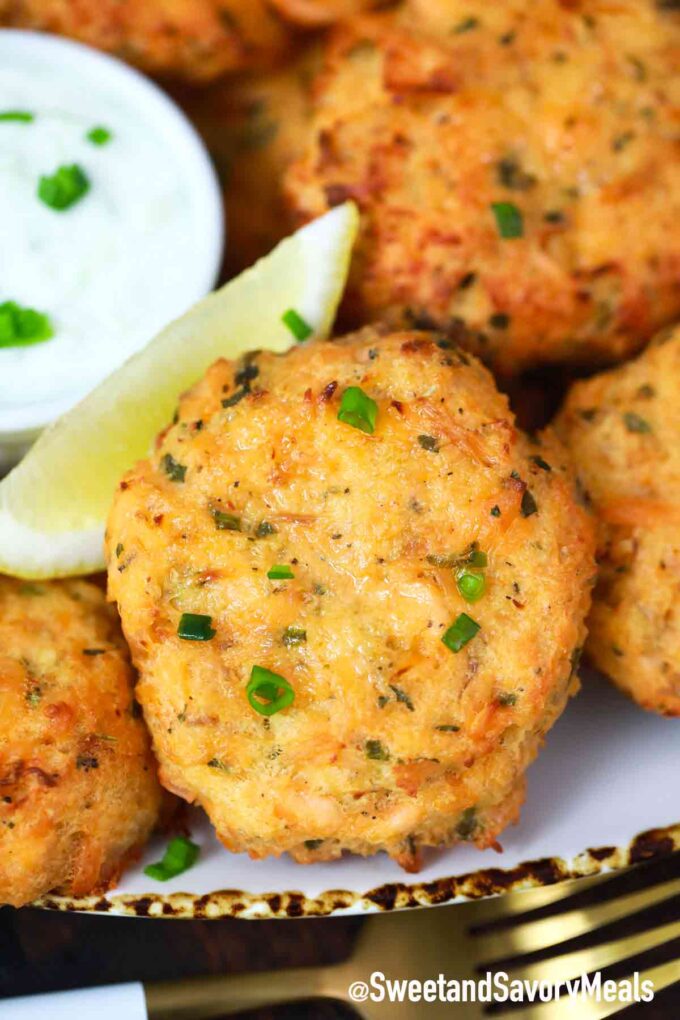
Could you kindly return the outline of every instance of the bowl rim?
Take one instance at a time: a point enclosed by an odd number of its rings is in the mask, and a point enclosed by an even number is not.
[[[196,200],[193,206],[203,242],[200,251],[192,254],[192,260],[198,259],[204,261],[204,270],[197,273],[198,283],[188,297],[188,307],[213,289],[219,277],[226,243],[225,212],[218,176],[205,144],[196,129],[177,103],[153,80],[118,58],[79,42],[43,32],[3,27],[0,31],[0,53],[8,46],[18,53],[38,54],[54,65],[56,71],[66,63],[81,68],[91,81],[96,79],[104,90],[114,91],[139,108],[141,116],[153,125],[159,139],[163,139],[168,150],[182,157],[177,161],[187,185]],[[45,427],[74,405],[85,393],[75,397],[73,391],[68,395],[0,410],[0,441],[19,446],[30,442]]]

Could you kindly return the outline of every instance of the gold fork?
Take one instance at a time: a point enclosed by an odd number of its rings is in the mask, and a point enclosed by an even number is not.
[[[456,1006],[448,1002],[400,1002],[360,1000],[372,973],[381,973],[390,979],[436,980],[441,972],[447,980],[478,980],[487,973],[506,972],[510,979],[558,982],[597,972],[618,963],[616,980],[637,971],[637,956],[680,937],[680,854],[671,864],[670,877],[660,881],[651,874],[652,883],[618,894],[622,876],[601,876],[473,903],[368,917],[348,961],[330,966],[240,975],[213,976],[189,981],[160,983],[144,987],[149,1020],[201,1020],[294,1001],[329,998],[349,1003],[364,1020],[411,1020],[422,1017],[450,1017],[455,1009],[469,1020],[489,1015],[509,1015],[511,1005],[474,1003]],[[597,1020],[611,1015],[631,1003],[621,998],[608,1002],[564,997],[553,1003],[522,1006],[521,1020]],[[680,958],[641,969],[639,981],[653,981],[655,993],[680,980]],[[625,919],[638,930],[612,939],[607,926]],[[664,903],[673,920],[655,921],[653,908]],[[584,948],[572,947],[573,940],[589,935],[597,944]],[[319,938],[323,938],[323,923],[333,923],[319,919]]]

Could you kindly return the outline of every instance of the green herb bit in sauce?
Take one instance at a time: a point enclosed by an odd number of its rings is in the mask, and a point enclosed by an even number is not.
[[[370,739],[365,742],[365,752],[367,757],[372,760],[387,761],[389,758],[389,753],[383,746],[379,740]]]
[[[292,626],[288,626],[283,632],[282,641],[285,646],[292,647],[306,643],[307,639],[307,633],[305,629]]]
[[[418,442],[422,448],[431,452],[438,453],[440,449],[438,440],[434,436],[423,434],[418,436]]]
[[[287,580],[294,579],[294,574],[290,567],[286,564],[276,564],[271,567],[267,573],[268,580]]]
[[[183,613],[180,619],[177,631],[178,636],[183,640],[200,641],[209,641],[215,636],[216,630],[212,628],[212,617],[208,615],[189,613]]]
[[[495,218],[498,231],[501,238],[506,239],[512,239],[521,238],[524,232],[523,223],[523,217],[521,212],[515,204],[507,202],[497,202],[490,205]]]
[[[301,342],[309,338],[313,334],[313,329],[301,315],[296,310],[291,308],[284,312],[281,318],[283,323],[289,330],[297,341]]]
[[[193,866],[197,861],[200,851],[200,847],[185,837],[176,837],[170,841],[161,861],[151,864],[144,869],[145,875],[159,881],[163,882],[178,876]]]
[[[85,134],[86,139],[94,145],[99,146],[105,146],[113,137],[110,130],[102,126],[95,126]]]
[[[648,421],[635,412],[626,412],[623,416],[624,422],[626,427],[629,432],[642,434],[645,433],[650,433],[652,430]]]
[[[185,481],[187,467],[179,463],[170,453],[166,453],[161,460],[161,465],[164,471],[173,482],[181,483]]]
[[[526,488],[522,495],[521,506],[521,515],[526,518],[538,512],[537,502],[531,492]]]
[[[258,713],[266,717],[271,716],[292,704],[295,696],[293,688],[287,679],[282,676],[263,667],[257,665],[252,667],[251,675],[246,690],[248,700],[252,708]]]
[[[360,387],[353,386],[346,389],[342,395],[340,407],[337,416],[338,420],[366,433],[370,434],[374,433],[377,419],[378,407],[375,401],[366,394]]]
[[[90,182],[82,168],[76,164],[60,166],[52,175],[44,175],[40,177],[37,192],[39,199],[46,205],[52,209],[59,212],[67,210],[83,198],[90,189]]]
[[[461,613],[446,631],[441,640],[452,652],[457,653],[471,640],[474,638],[481,628],[479,624],[465,613]]]
[[[224,530],[240,532],[242,529],[242,522],[240,517],[231,513],[225,512],[218,509],[211,509],[211,514],[214,520],[217,530]]]
[[[31,123],[35,120],[35,115],[29,111],[15,110],[0,111],[0,122]]]
[[[24,307],[13,301],[8,301],[0,304],[0,348],[5,348],[17,346],[26,346],[46,341],[54,336],[54,330],[50,319],[46,314],[27,307]]]

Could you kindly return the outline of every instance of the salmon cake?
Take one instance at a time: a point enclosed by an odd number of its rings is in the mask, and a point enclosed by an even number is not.
[[[680,716],[680,443],[680,327],[663,331],[639,358],[621,367],[574,385],[556,425],[572,452],[581,481],[594,505],[599,524],[598,556],[600,571],[589,621],[588,654],[595,665],[644,708],[668,716]]]
[[[140,678],[137,690],[159,759],[161,780],[169,789],[205,808],[226,848],[259,857],[286,852],[302,862],[335,858],[344,850],[366,855],[384,850],[408,869],[417,869],[420,847],[468,840],[487,848],[518,814],[527,766],[578,684],[575,673],[590,598],[594,543],[591,521],[576,502],[563,448],[550,433],[531,441],[517,431],[506,401],[483,366],[441,335],[368,329],[340,340],[298,345],[286,355],[253,352],[237,363],[220,359],[181,401],[176,421],[159,439],[155,453],[127,474],[117,492],[106,531],[110,597],[116,601]]]
[[[82,580],[30,583],[0,576],[0,904],[23,905],[54,889],[77,896],[104,889],[113,884],[126,864],[147,839],[157,819],[162,795],[141,713],[133,698],[133,672],[116,615],[100,588]]]
[[[578,0],[409,0],[394,12],[355,18],[331,31],[325,50],[324,65],[314,84],[313,113],[304,153],[288,170],[284,189],[296,223],[305,221],[352,197],[359,205],[363,219],[343,314],[350,327],[380,318],[391,324],[443,329],[505,376],[544,362],[604,363],[636,351],[656,330],[680,316],[680,148],[678,140],[680,16],[677,5],[646,0]]]
[[[271,67],[290,52],[291,32],[267,0],[0,0],[0,26],[40,30],[66,36],[117,56],[151,74],[198,83],[211,80],[224,73]]]

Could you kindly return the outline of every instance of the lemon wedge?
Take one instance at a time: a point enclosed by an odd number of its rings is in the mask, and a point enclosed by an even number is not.
[[[44,432],[23,460],[0,484],[0,572],[28,579],[71,576],[103,569],[103,538],[105,522],[116,485],[124,471],[147,453],[156,434],[171,420],[179,394],[194,383],[217,357],[235,358],[252,349],[261,348],[283,352],[296,341],[281,317],[290,309],[320,337],[328,336],[346,280],[352,247],[359,223],[355,205],[346,202],[282,241],[267,257],[195,305]]]

